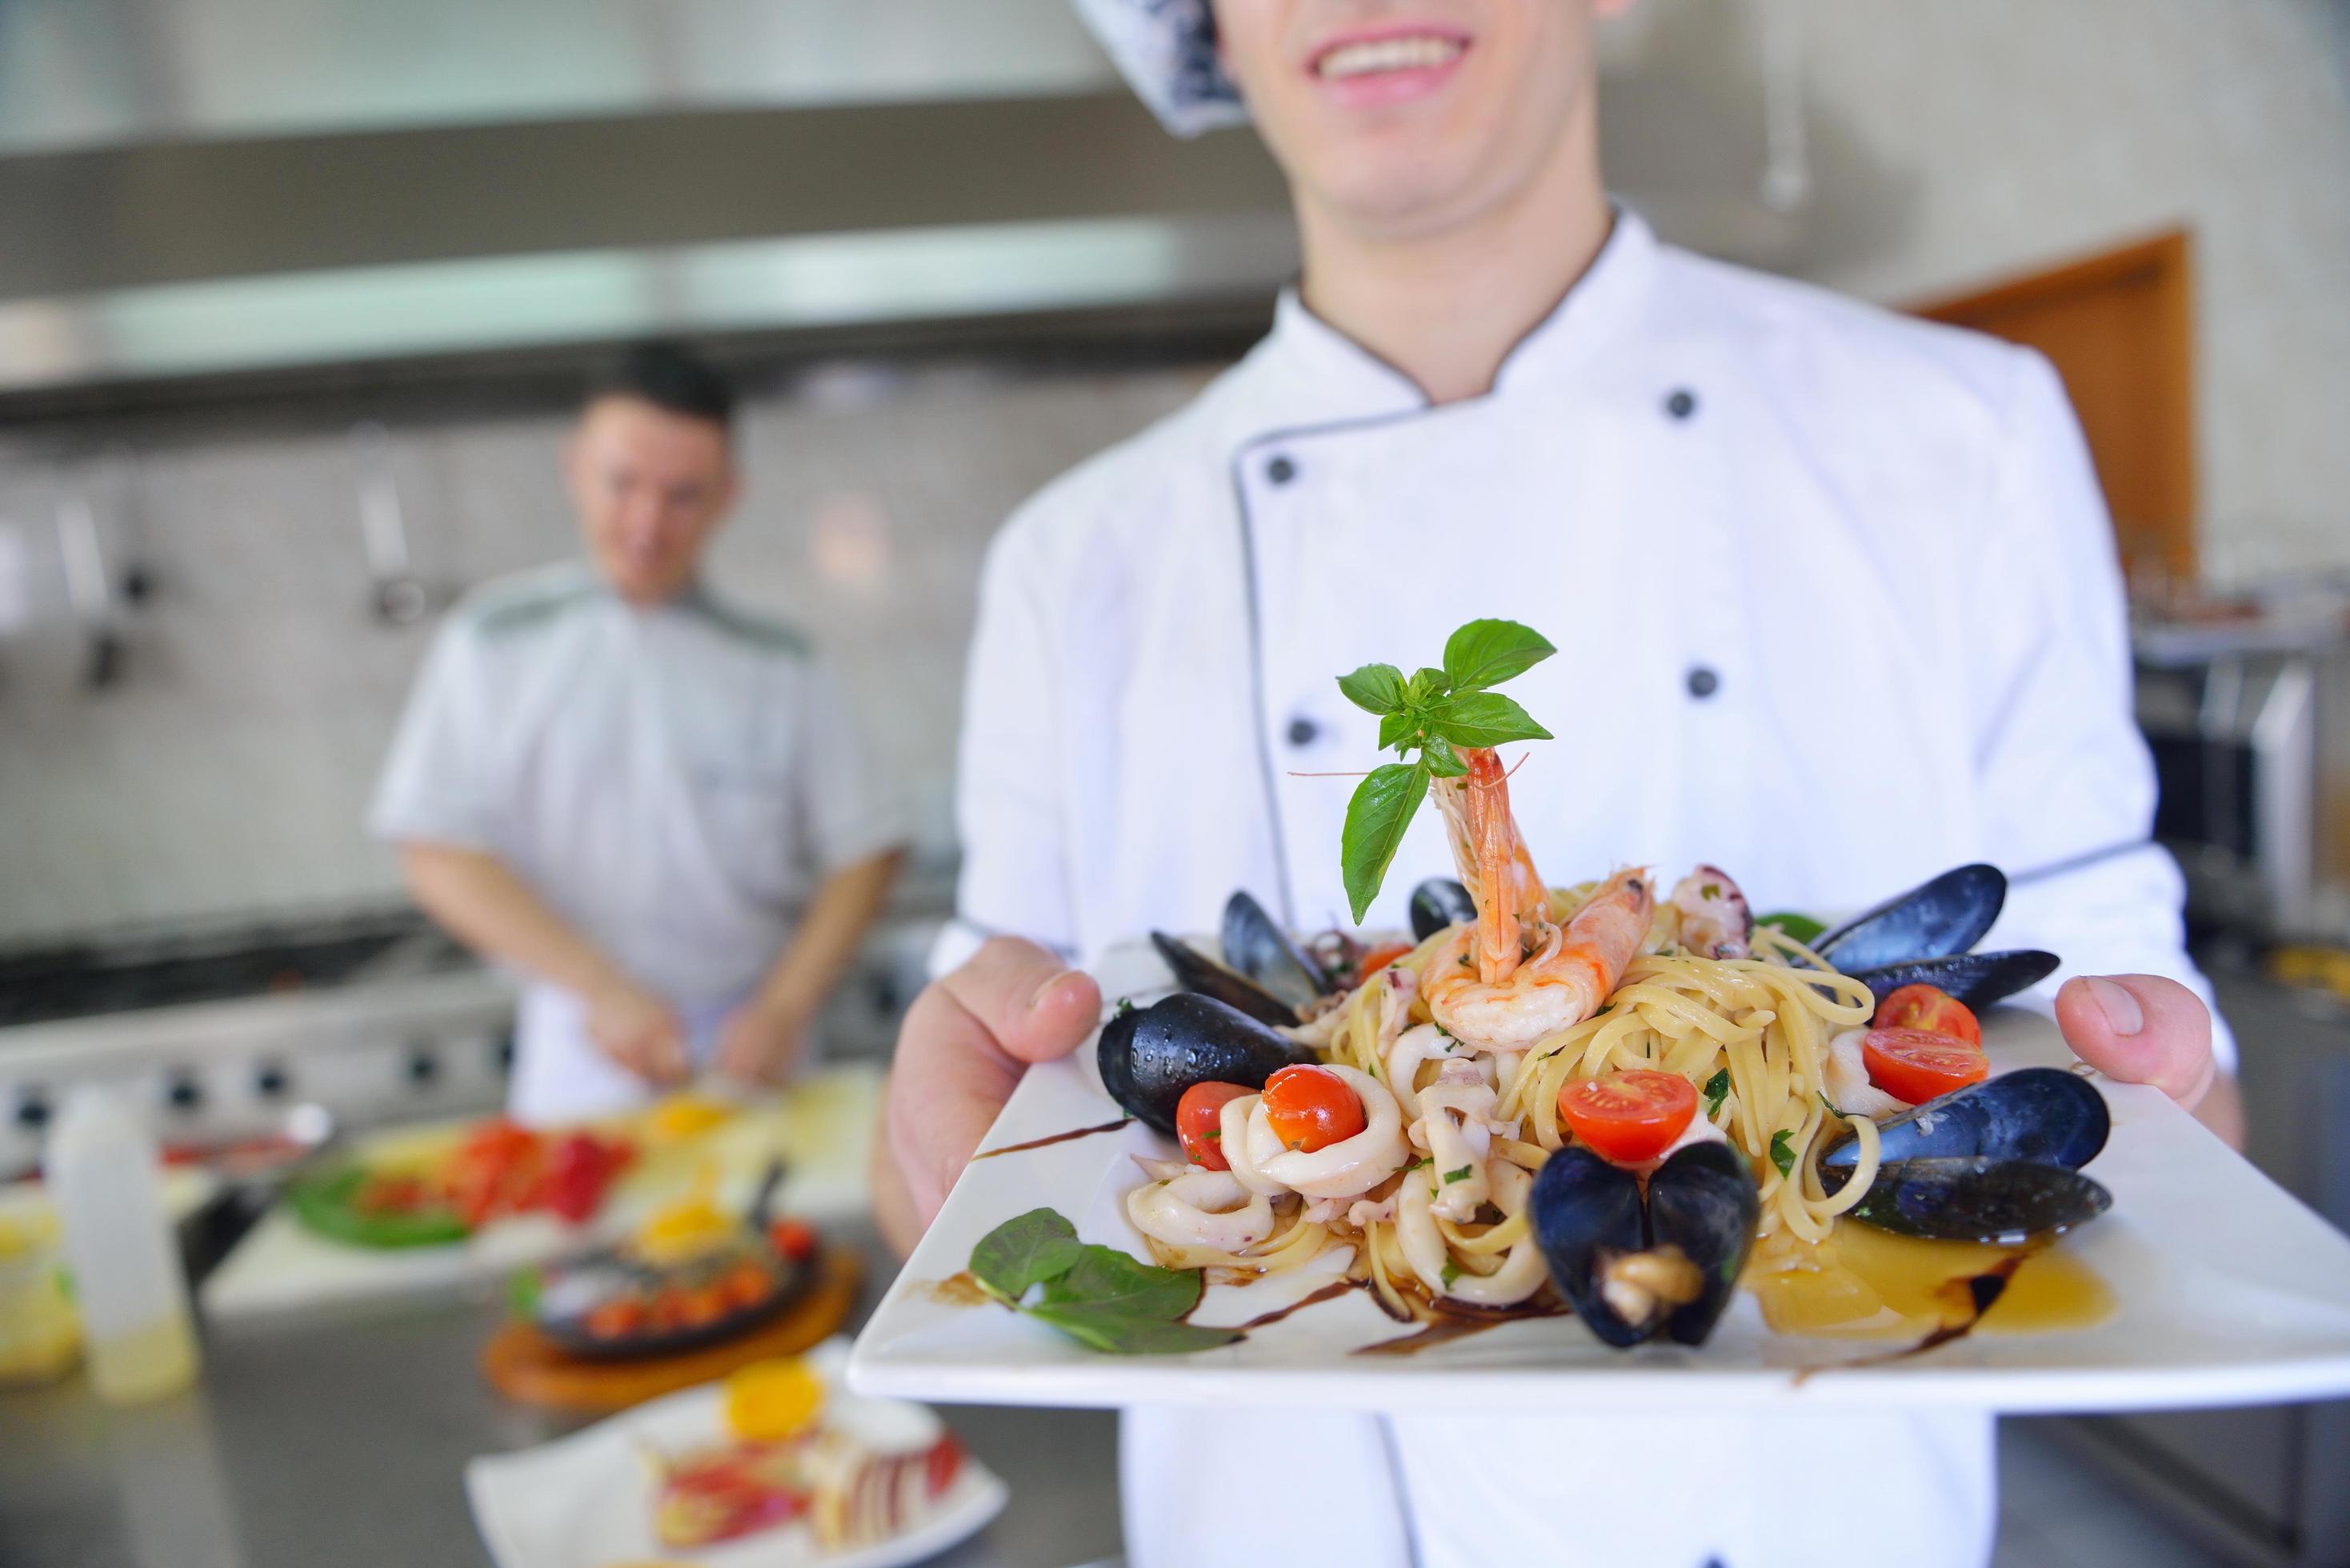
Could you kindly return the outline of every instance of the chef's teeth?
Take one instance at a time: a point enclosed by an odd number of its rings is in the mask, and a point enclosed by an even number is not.
[[[1440,67],[1458,57],[1463,47],[1458,39],[1430,36],[1386,38],[1340,46],[1321,56],[1316,65],[1319,75],[1327,80],[1380,72]]]

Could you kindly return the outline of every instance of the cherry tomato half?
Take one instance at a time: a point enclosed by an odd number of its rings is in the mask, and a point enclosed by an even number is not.
[[[1596,1078],[1571,1082],[1562,1087],[1558,1100],[1559,1112],[1577,1138],[1606,1160],[1632,1165],[1658,1158],[1689,1126],[1697,1112],[1697,1089],[1679,1074],[1645,1069],[1611,1072]]]
[[[819,1241],[816,1231],[807,1221],[787,1218],[772,1221],[768,1231],[770,1242],[775,1251],[793,1262],[805,1262],[814,1256],[818,1249]]]
[[[1222,1081],[1202,1081],[1187,1088],[1179,1101],[1176,1118],[1179,1136],[1187,1158],[1193,1163],[1211,1170],[1229,1170],[1229,1165],[1221,1147],[1221,1119],[1222,1108],[1230,1101],[1256,1092],[1243,1085]]]
[[[1399,942],[1372,948],[1363,955],[1358,972],[1362,980],[1368,980],[1374,973],[1413,951],[1413,944]]]
[[[1888,994],[1872,1019],[1873,1027],[1917,1030],[1947,1034],[1980,1047],[1981,1040],[1981,1026],[1976,1015],[1963,1003],[1938,988],[1922,982],[1901,986]]]
[[[1988,1061],[1981,1047],[1953,1035],[1905,1028],[1873,1028],[1863,1037],[1863,1058],[1872,1083],[1894,1097],[1914,1106],[1984,1079],[1988,1075]]]
[[[1363,1104],[1350,1085],[1336,1073],[1318,1065],[1294,1065],[1278,1070],[1268,1079],[1263,1094],[1269,1125],[1285,1148],[1313,1152],[1361,1133],[1366,1124]]]

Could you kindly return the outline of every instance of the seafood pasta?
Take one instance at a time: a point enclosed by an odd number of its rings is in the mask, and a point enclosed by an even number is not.
[[[1991,867],[1960,867],[1807,945],[1780,923],[1758,923],[1731,876],[1702,864],[1663,890],[1645,867],[1558,889],[1543,881],[1511,811],[1509,774],[1487,740],[1544,734],[1515,705],[1472,684],[1513,674],[1549,651],[1527,628],[1480,621],[1456,634],[1442,671],[1367,667],[1341,684],[1422,760],[1373,772],[1350,809],[1345,855],[1359,915],[1419,798],[1432,795],[1445,822],[1460,882],[1426,884],[1412,897],[1414,942],[1373,946],[1335,934],[1300,950],[1242,893],[1226,911],[1223,967],[1164,937],[1156,939],[1186,990],[1106,1025],[1098,1053],[1105,1085],[1132,1113],[1181,1139],[1184,1160],[1149,1160],[1126,1210],[1161,1264],[1254,1274],[1294,1269],[1345,1245],[1351,1272],[1395,1314],[1555,1310],[1560,1296],[1607,1343],[1628,1346],[1659,1331],[1693,1345],[1710,1334],[1758,1240],[1821,1243],[1845,1216],[1918,1235],[1989,1239],[2059,1231],[2101,1212],[2110,1198],[2076,1168],[2102,1147],[2107,1117],[2097,1093],[2070,1075],[2035,1068],[1991,1081],[1970,1008],[2038,981],[2056,963],[2050,954],[1969,952],[1996,916],[2005,880]]]

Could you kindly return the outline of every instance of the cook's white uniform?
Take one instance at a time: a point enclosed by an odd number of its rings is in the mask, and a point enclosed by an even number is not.
[[[489,850],[629,973],[681,1010],[698,1062],[706,1060],[725,1015],[775,961],[818,881],[899,839],[889,791],[875,787],[835,680],[806,641],[785,627],[725,606],[698,587],[658,608],[633,607],[584,565],[563,565],[494,584],[472,595],[443,621],[415,687],[379,788],[370,825],[379,836]],[[592,1048],[578,1000],[549,985],[531,983],[523,997],[510,1108],[525,1122],[573,1120],[639,1103],[646,1087]]]
[[[1409,381],[1284,296],[1273,335],[1182,411],[1051,485],[1003,530],[988,560],[972,664],[960,784],[964,934],[1017,932],[1084,958],[1152,928],[1210,929],[1231,890],[1246,887],[1301,929],[1344,920],[1338,840],[1352,777],[1377,761],[1376,721],[1341,698],[1334,677],[1365,661],[1432,665],[1454,626],[1494,615],[1538,628],[1560,650],[1508,689],[1558,740],[1531,745],[1512,797],[1538,866],[1562,883],[1645,862],[1669,880],[1701,859],[1730,869],[1759,909],[1851,910],[1966,860],[2001,864],[2015,885],[1990,945],[2046,946],[2073,971],[2162,972],[2205,989],[2182,950],[2177,867],[2149,843],[2153,775],[2130,717],[2123,600],[2104,506],[2059,380],[2038,356],[1664,247],[1627,213],[1587,276],[1507,360],[1490,396],[1432,409]],[[1837,1539],[1885,1542],[1904,1564],[1975,1564],[1988,1558],[1994,1514],[1991,1420],[1979,1415],[1887,1412],[1803,1418],[1628,1417],[1580,1411],[1505,1420],[1142,1412],[1125,1424],[1127,1551],[1139,1568],[1219,1562],[1667,1564],[1810,1563],[1830,1519]],[[1420,814],[1370,919],[1397,928],[1414,882],[1451,869],[1437,813]]]

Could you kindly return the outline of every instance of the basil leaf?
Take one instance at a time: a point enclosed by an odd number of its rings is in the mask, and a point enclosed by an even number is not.
[[[1054,1281],[1072,1272],[1085,1251],[1071,1223],[1054,1210],[1040,1208],[1004,1222],[987,1234],[973,1247],[969,1264],[972,1273],[984,1288],[1008,1303],[1016,1304],[1033,1285]]]
[[[1443,1183],[1448,1185],[1469,1178],[1472,1174],[1473,1165],[1465,1165],[1455,1169],[1443,1173],[1442,1179]]]
[[[1071,1268],[1045,1283],[1042,1304],[1058,1307],[1076,1306],[1139,1319],[1171,1320],[1180,1318],[1196,1305],[1202,1291],[1202,1276],[1199,1270],[1170,1270],[1139,1262],[1126,1253],[1108,1247],[1087,1245]]]
[[[1795,1158],[1792,1145],[1792,1129],[1783,1128],[1774,1133],[1769,1144],[1771,1158],[1783,1178],[1791,1176]]]
[[[1443,670],[1423,667],[1414,672],[1408,684],[1409,699],[1414,702],[1422,702],[1446,695],[1450,690],[1449,681]]]
[[[1514,741],[1550,738],[1550,732],[1534,721],[1515,701],[1494,692],[1474,692],[1444,700],[1433,705],[1430,712],[1430,728],[1457,746],[1491,747]]]
[[[1823,934],[1826,928],[1819,921],[1808,916],[1794,912],[1782,912],[1761,917],[1755,924],[1776,926],[1785,936],[1808,946]]]
[[[1406,690],[1404,678],[1399,669],[1390,664],[1375,663],[1365,665],[1338,679],[1337,683],[1342,694],[1357,706],[1375,714],[1390,714],[1404,707]]]
[[[1502,619],[1479,619],[1461,627],[1449,639],[1443,654],[1444,670],[1454,692],[1480,691],[1510,680],[1556,651],[1548,640],[1523,624]]]
[[[1120,1310],[1089,1303],[1047,1303],[1027,1309],[1028,1314],[1053,1326],[1095,1350],[1113,1354],[1143,1355],[1188,1353],[1230,1344],[1242,1337],[1236,1330],[1197,1325],[1179,1321],[1135,1316]]]
[[[1467,769],[1451,744],[1440,737],[1430,736],[1422,745],[1422,762],[1432,776],[1454,777],[1465,775]]]
[[[1732,1087],[1731,1071],[1725,1066],[1715,1073],[1705,1084],[1703,1090],[1706,1100],[1706,1115],[1709,1119],[1718,1114]]]
[[[1375,768],[1357,787],[1348,805],[1342,832],[1342,875],[1355,921],[1359,923],[1378,893],[1408,826],[1427,793],[1430,774],[1426,765],[1392,763]]]
[[[1418,735],[1422,722],[1417,711],[1407,708],[1385,714],[1381,719],[1378,742],[1379,751],[1400,750]]]

